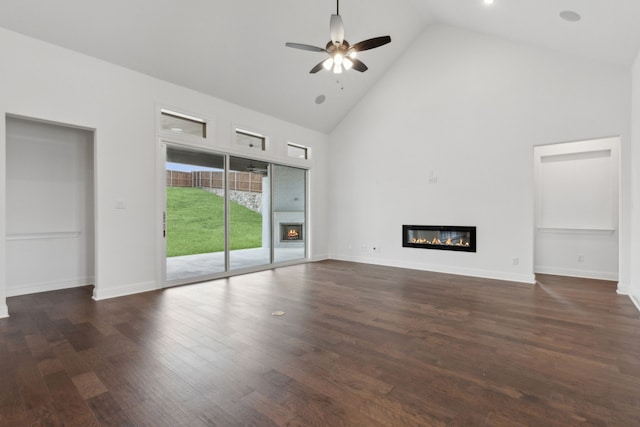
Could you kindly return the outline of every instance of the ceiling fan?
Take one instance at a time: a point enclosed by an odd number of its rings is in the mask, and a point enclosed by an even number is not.
[[[251,159],[249,165],[246,169],[247,172],[258,174],[265,176],[268,174],[268,168],[260,168],[253,165],[253,161]]]
[[[350,45],[344,38],[344,28],[342,19],[339,13],[339,0],[337,0],[337,13],[331,15],[330,24],[330,31],[331,39],[327,44],[325,48],[304,44],[287,42],[285,45],[288,47],[315,52],[325,52],[329,54],[329,58],[325,59],[310,70],[310,73],[316,73],[322,69],[331,70],[335,73],[340,73],[351,68],[364,73],[368,68],[363,62],[356,58],[359,52],[379,47],[391,42],[391,36],[382,36],[369,39]]]

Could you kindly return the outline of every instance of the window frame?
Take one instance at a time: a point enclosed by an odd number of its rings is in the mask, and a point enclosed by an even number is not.
[[[303,145],[290,142],[287,142],[287,156],[291,158],[306,160],[310,159],[309,158],[310,151],[309,147]],[[295,155],[291,155],[290,150],[292,148],[304,151],[304,156]]]
[[[233,145],[247,151],[256,152],[261,152],[263,153],[269,151],[269,142],[270,138],[265,134],[249,130],[243,127],[234,126],[234,134]],[[254,138],[261,141],[258,147],[250,146],[252,145],[243,145],[238,142],[238,134],[245,137]]]
[[[207,139],[208,129],[208,121],[205,119],[191,115],[186,114],[164,108],[160,108],[159,121],[159,125],[158,127],[160,131],[173,135],[178,135],[193,138],[193,137],[205,140]],[[199,125],[202,131],[198,134],[174,130],[170,128],[165,128],[163,124],[163,117],[167,117],[190,123]]]

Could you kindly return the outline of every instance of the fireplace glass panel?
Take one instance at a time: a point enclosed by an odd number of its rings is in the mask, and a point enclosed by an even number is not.
[[[409,247],[429,249],[452,250],[457,251],[476,252],[476,228],[464,226],[439,226],[417,225],[403,225],[403,247]]]

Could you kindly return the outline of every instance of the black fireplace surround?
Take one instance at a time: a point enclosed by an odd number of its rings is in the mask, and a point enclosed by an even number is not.
[[[476,252],[476,227],[464,226],[441,226],[419,225],[403,225],[403,247],[470,252]]]

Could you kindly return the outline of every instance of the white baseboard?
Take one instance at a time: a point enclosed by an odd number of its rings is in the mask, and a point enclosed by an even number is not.
[[[58,290],[86,286],[95,282],[93,277],[83,277],[81,278],[68,279],[62,280],[18,285],[13,287],[8,285],[6,289],[6,296],[10,297]]]
[[[583,278],[613,281],[617,281],[619,277],[617,272],[612,272],[592,271],[569,269],[553,267],[539,266],[534,266],[535,273],[554,275],[562,276]]]
[[[622,282],[618,282],[617,287],[617,291],[616,289],[617,294],[622,295],[630,295],[630,286]]]
[[[618,285],[616,293],[620,295],[628,296],[634,304],[636,308],[640,311],[640,297],[631,293],[631,289],[629,285],[621,282],[619,282]]]
[[[9,317],[8,307],[5,302],[4,304],[0,304],[0,319]]]
[[[464,268],[454,266],[445,266],[408,262],[400,260],[374,259],[367,257],[359,257],[340,255],[332,255],[331,259],[394,267],[433,272],[474,277],[531,284],[535,284],[535,274],[529,274],[511,273],[507,272]]]
[[[101,284],[94,287],[93,296],[92,298],[97,301],[102,300],[124,296],[145,292],[158,290],[159,288],[154,280],[147,282],[122,286],[107,287],[107,286]]]

